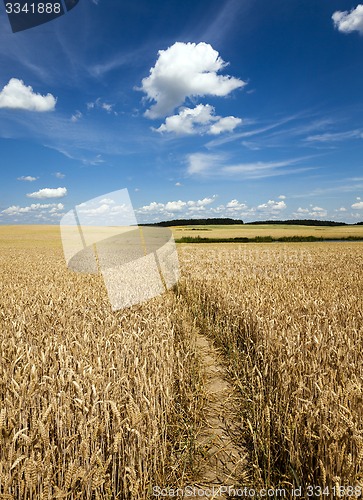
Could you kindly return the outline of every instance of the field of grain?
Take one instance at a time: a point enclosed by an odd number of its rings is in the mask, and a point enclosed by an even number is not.
[[[193,330],[181,302],[171,293],[126,310],[112,313],[102,277],[75,273],[66,268],[59,238],[58,228],[17,228],[13,231],[0,226],[0,498],[17,500],[66,498],[71,499],[143,499],[149,497],[152,485],[167,484],[178,485],[187,475],[193,461],[194,445],[193,436],[198,425],[198,400],[199,369],[192,338]]]
[[[340,226],[336,227],[324,226],[323,227],[313,226],[283,225],[285,224],[273,225],[217,225],[181,226],[171,227],[175,239],[179,239],[183,237],[195,237],[199,236],[203,238],[228,238],[243,237],[252,238],[260,236],[270,236],[274,238],[297,236],[305,237],[310,236],[314,236],[318,238],[332,238],[337,239],[352,236],[363,238],[363,225],[353,226]]]
[[[310,484],[333,487],[363,486],[363,243],[228,244],[178,245],[182,276],[176,289],[133,308],[112,312],[102,279],[98,276],[74,273],[65,266],[57,227],[0,227],[0,499],[31,500],[60,498],[75,499],[151,499],[153,485],[180,487],[199,481],[198,465],[204,452],[198,449],[197,438],[204,425],[204,393],[203,362],[195,345],[196,333],[207,336],[222,355],[226,372],[240,395],[234,412],[235,442],[248,451],[248,469],[240,480],[241,486],[293,487]]]
[[[254,244],[242,245],[184,245],[180,250],[183,267],[183,277],[179,284],[179,294],[185,297],[200,329],[224,350],[227,369],[240,391],[241,442],[250,449],[250,459],[254,473],[254,484],[273,485],[317,485],[323,487],[363,485],[363,246],[360,242],[295,244],[259,245]]]

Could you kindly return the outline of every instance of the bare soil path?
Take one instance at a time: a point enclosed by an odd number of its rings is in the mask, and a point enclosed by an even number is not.
[[[205,374],[206,399],[205,408],[206,425],[197,438],[198,448],[201,452],[201,477],[198,485],[202,489],[215,491],[216,495],[208,498],[231,498],[228,494],[219,492],[221,486],[241,487],[246,485],[248,477],[247,458],[247,452],[238,444],[238,436],[241,432],[240,425],[236,411],[237,403],[237,396],[234,388],[227,378],[226,371],[223,366],[221,356],[210,340],[198,332],[196,341],[197,347],[200,352],[200,357],[203,361]]]

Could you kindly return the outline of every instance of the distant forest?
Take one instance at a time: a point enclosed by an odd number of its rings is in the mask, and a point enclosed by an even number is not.
[[[141,224],[147,226],[160,226],[164,227],[175,226],[179,226],[202,225],[240,225],[245,223],[241,220],[237,220],[229,218],[209,218],[205,219],[179,219],[149,224]]]
[[[349,224],[342,222],[328,221],[309,219],[279,220],[275,220],[257,221],[245,223],[243,221],[229,218],[208,218],[204,219],[179,219],[168,221],[164,221],[156,223],[142,224],[145,226],[159,226],[163,227],[178,226],[211,225],[239,225],[243,224],[250,225],[274,224],[315,226],[338,226],[359,225],[363,225],[363,222],[358,222],[354,224]]]

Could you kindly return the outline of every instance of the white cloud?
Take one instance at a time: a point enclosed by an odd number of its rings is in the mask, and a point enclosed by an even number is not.
[[[345,212],[348,210],[344,207],[339,207],[341,208],[335,210],[338,212]]]
[[[357,30],[361,34],[363,34],[363,4],[358,4],[356,8],[355,8],[350,11],[336,11],[332,16],[333,21],[336,28],[341,32],[346,33],[350,33]]]
[[[177,182],[176,181],[175,186],[180,187],[183,185],[179,182]]]
[[[93,102],[89,102],[86,104],[87,108],[89,111],[96,108],[101,109],[109,113],[113,112],[116,116],[118,114],[114,111],[113,110],[114,105],[109,103],[104,102],[100,99],[102,98],[98,98]]]
[[[37,177],[27,176],[20,176],[22,177],[18,177],[17,180],[22,181],[32,182],[37,180],[38,179]]]
[[[323,142],[321,143],[329,142],[333,142],[342,141],[350,139],[359,139],[363,138],[363,134],[362,130],[357,129],[355,130],[347,131],[345,132],[327,133],[308,136],[304,141],[311,142]]]
[[[102,103],[101,106],[101,108],[108,112],[108,113],[112,112],[113,108],[113,105],[106,103]]]
[[[71,117],[71,122],[75,123],[76,122],[83,116],[81,112],[77,110]]]
[[[208,133],[214,135],[218,135],[223,132],[229,132],[233,131],[236,127],[242,123],[242,120],[233,116],[229,116],[227,117],[223,117],[221,118],[215,123],[211,126]]]
[[[151,202],[149,205],[143,206],[140,209],[141,212],[156,212],[163,211],[164,207],[164,204],[155,202]]]
[[[57,188],[44,188],[32,193],[27,194],[26,196],[30,198],[38,198],[42,199],[47,198],[59,198],[63,197],[67,195],[67,189],[64,187],[61,187]]]
[[[326,217],[327,215],[327,210],[321,207],[317,206],[313,207],[314,206],[310,205],[311,209],[303,208],[299,207],[295,213],[293,215],[297,216],[303,214],[307,215],[311,217]]]
[[[177,134],[191,134],[205,131],[205,127],[196,129],[195,130],[194,125],[206,125],[217,118],[213,116],[214,112],[214,108],[212,106],[199,104],[193,109],[187,107],[180,110],[178,114],[167,117],[164,124],[162,124],[159,128],[154,130],[161,133],[164,132],[173,132]]]
[[[328,212],[325,210],[321,210],[319,211],[315,211],[309,212],[309,215],[315,217],[326,217]]]
[[[242,203],[241,203],[236,199],[234,199],[232,200],[226,204],[225,208],[229,211],[234,211],[245,210],[248,208],[246,204]]]
[[[313,167],[296,167],[295,164],[303,161],[306,158],[298,158],[279,161],[263,162],[259,161],[251,163],[229,164],[228,160],[228,156],[224,155],[211,154],[207,153],[194,153],[187,156],[187,174],[208,177],[241,178],[257,179],[281,175],[301,173],[313,169]]]
[[[166,203],[165,208],[165,210],[172,212],[176,212],[181,211],[187,206],[187,203],[180,200],[178,201],[174,201]]]
[[[286,199],[286,196],[284,195],[280,195],[279,194],[278,199],[282,199],[282,200]]]
[[[187,169],[187,173],[191,175],[202,175],[211,173],[222,168],[226,158],[224,155],[216,154],[194,153],[187,156],[188,165]]]
[[[245,147],[253,151],[257,151],[261,149],[261,145],[260,147],[256,142],[248,141],[242,141],[241,145],[242,144]],[[212,140],[211,142],[213,142]]]
[[[113,199],[109,198],[104,198],[100,200],[99,203],[103,204],[114,205],[115,203],[115,201]],[[84,205],[83,203],[82,205]]]
[[[180,200],[174,201],[168,201],[166,204],[162,203],[152,202],[148,205],[141,207],[138,211],[141,213],[152,213],[169,214],[178,213],[182,211],[189,212],[204,210],[206,206],[210,205],[214,202],[216,197],[214,195],[213,197],[205,198],[198,200],[194,200],[184,201]]]
[[[215,201],[216,196],[214,196],[210,198],[205,198],[201,200],[193,201],[188,201],[187,204],[189,207],[193,207],[197,206],[200,207],[204,206],[209,205]]]
[[[231,116],[223,118],[215,115],[215,108],[207,103],[206,105],[200,104],[193,108],[185,107],[179,110],[178,114],[167,117],[164,124],[163,124],[157,129],[152,129],[160,133],[167,132],[173,132],[179,135],[194,134],[218,134],[222,132],[233,131],[234,128],[242,122],[242,119]]]
[[[167,115],[184,102],[186,98],[209,95],[218,96],[226,96],[236,89],[243,87],[246,83],[237,78],[216,74],[227,66],[217,51],[213,49],[211,45],[203,42],[199,43],[189,43],[177,42],[166,50],[160,50],[154,67],[150,68],[150,75],[142,80],[141,90],[147,95],[147,99],[156,102],[146,111],[145,116],[153,119]]]
[[[321,207],[317,206],[316,206],[312,208],[313,211],[320,212],[325,211],[325,209]]]
[[[281,201],[277,202],[273,200],[269,200],[268,202],[260,205],[258,205],[257,209],[260,210],[276,211],[280,211],[286,209],[287,207],[286,203],[283,201]]]
[[[30,111],[43,112],[55,110],[56,98],[50,93],[44,96],[40,94],[34,93],[32,86],[26,86],[23,81],[16,78],[11,78],[7,85],[6,84],[0,93],[0,108],[21,109]]]
[[[51,208],[50,212],[48,213],[53,213],[59,211],[59,210],[63,210],[64,206],[62,203],[54,204],[42,204],[36,203],[38,204],[32,204],[29,206],[24,207],[16,206],[14,205],[2,211],[2,213],[13,216],[13,215],[17,215],[41,210],[45,210]]]
[[[87,209],[87,208],[78,209],[78,211],[80,214],[87,215],[100,215],[104,214],[109,213],[110,209],[109,205],[105,203],[96,208],[91,208]]]
[[[85,165],[93,165],[93,166],[101,164],[105,162],[105,160],[103,160],[101,155],[99,153],[97,156],[92,159],[83,159],[82,162]]]
[[[56,172],[55,174],[54,172],[54,176],[59,179],[63,179],[65,176],[66,175],[60,172]]]
[[[361,201],[356,203],[355,203],[351,205],[351,208],[356,209],[363,209],[363,201]]]

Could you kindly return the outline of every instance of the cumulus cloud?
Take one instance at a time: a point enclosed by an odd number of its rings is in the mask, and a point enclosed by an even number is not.
[[[205,125],[210,124],[211,121],[218,118],[213,116],[214,112],[214,108],[212,106],[199,104],[193,109],[187,107],[180,110],[178,114],[167,117],[164,124],[162,124],[159,128],[155,130],[161,133],[164,132],[173,132],[177,134],[192,134],[197,132],[194,125]],[[204,129],[200,128],[197,130],[200,131],[205,130],[205,126]]]
[[[45,210],[50,208],[51,209],[49,213],[54,213],[60,210],[64,210],[64,205],[62,203],[54,204],[42,204],[36,203],[38,204],[31,204],[30,206],[22,207],[15,205],[11,206],[6,209],[2,211],[2,213],[13,216],[13,215],[17,215],[32,212]]]
[[[245,210],[248,208],[246,204],[245,203],[241,203],[236,199],[234,199],[229,202],[225,206],[228,211],[236,211]]]
[[[310,208],[305,208],[299,207],[295,213],[293,215],[299,216],[303,215],[313,217],[326,217],[328,212],[327,211],[327,210],[323,208],[318,206],[314,206],[310,205]]]
[[[148,205],[142,206],[139,210],[142,212],[157,212],[163,210],[165,205],[162,203],[152,202]]]
[[[184,102],[186,98],[209,95],[216,96],[226,96],[236,89],[245,86],[245,82],[235,77],[219,75],[218,72],[224,69],[227,65],[211,45],[203,42],[199,43],[189,43],[177,42],[166,50],[160,50],[154,67],[150,68],[150,75],[142,80],[141,90],[146,94],[148,100],[155,102],[146,112],[145,116],[152,119],[167,115]]]
[[[356,203],[355,203],[351,205],[351,208],[356,209],[363,209],[363,201],[361,201]]]
[[[235,127],[242,123],[242,119],[231,116],[223,118],[215,115],[215,108],[207,103],[206,105],[200,104],[193,108],[186,107],[181,109],[177,115],[173,115],[166,118],[165,123],[161,125],[158,129],[152,129],[161,133],[165,132],[174,133],[179,135],[194,134],[208,134],[217,135],[223,132],[228,132],[233,131]]]
[[[345,33],[350,33],[357,30],[361,34],[363,34],[363,4],[358,4],[356,8],[354,8],[350,11],[337,11],[332,15],[332,19],[334,23],[335,28],[337,28],[340,32]]]
[[[45,112],[55,110],[56,99],[52,94],[42,95],[34,92],[32,86],[26,86],[23,81],[16,78],[11,78],[7,85],[0,91],[0,108],[18,109],[39,112]]]
[[[180,200],[178,201],[173,201],[166,203],[165,208],[166,211],[173,212],[178,212],[183,210],[187,205],[187,203]]]
[[[209,133],[213,135],[218,135],[224,132],[232,132],[236,127],[242,123],[242,120],[233,116],[227,116],[229,117],[225,117],[221,118],[215,123],[210,127]]]
[[[280,201],[278,202],[274,200],[269,200],[268,202],[260,205],[258,205],[257,209],[260,210],[276,211],[278,212],[287,208],[287,206],[285,202],[284,201]]]
[[[38,179],[37,177],[27,176],[20,176],[22,177],[18,177],[17,180],[21,181],[32,182],[37,180]]]
[[[317,206],[316,206],[312,208],[312,211],[320,212],[325,211],[325,209],[321,207]]]
[[[211,197],[207,197],[199,200],[194,200],[184,201],[180,200],[174,201],[169,201],[166,203],[162,203],[152,202],[148,205],[142,206],[138,211],[141,213],[152,213],[169,214],[178,213],[184,211],[188,212],[199,211],[203,211],[205,207],[211,204],[215,201],[215,196]]]
[[[32,193],[27,194],[26,196],[30,198],[37,198],[41,199],[48,198],[59,198],[63,197],[67,195],[67,189],[64,187],[61,187],[57,188],[44,188]]]
[[[119,204],[115,204],[114,200],[103,199],[105,200],[99,200],[100,205],[92,209],[93,205],[86,203],[79,205],[77,210],[80,215],[86,216],[103,215],[112,216],[130,214],[131,210],[130,205],[125,203]]]

